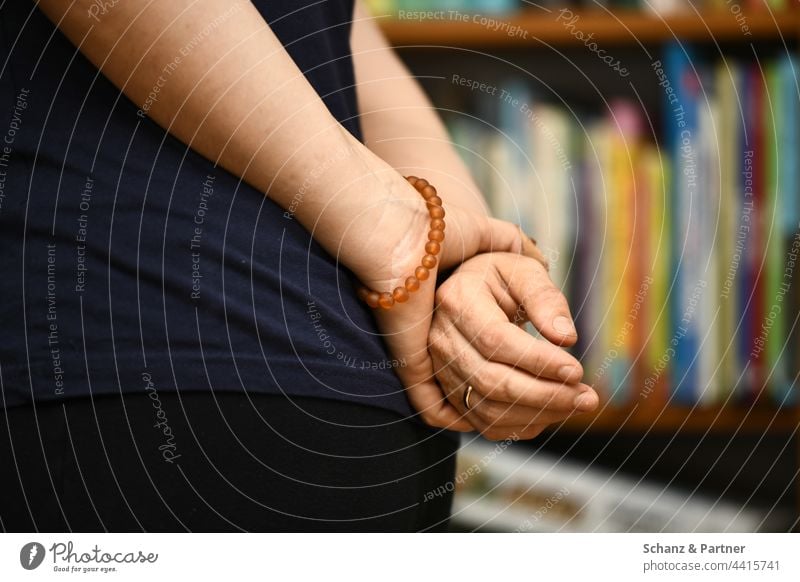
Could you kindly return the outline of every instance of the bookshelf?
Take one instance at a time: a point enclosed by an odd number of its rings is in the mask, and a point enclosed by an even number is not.
[[[721,45],[742,48],[779,45],[797,47],[800,42],[800,5],[792,1],[788,9],[773,12],[769,10],[745,10],[737,15],[725,9],[680,13],[662,17],[636,10],[572,9],[579,18],[576,26],[604,46],[616,46],[623,50],[644,50],[674,40],[704,44],[719,51]],[[800,406],[779,408],[759,400],[752,404],[677,406],[653,399],[623,405],[603,402],[597,413],[576,416],[559,425],[549,428],[549,432],[616,434],[629,436],[682,434],[694,439],[709,435],[758,435],[762,433],[786,435],[794,438],[800,459]],[[417,53],[444,47],[467,50],[456,51],[460,64],[471,54],[496,51],[535,55],[539,51],[557,51],[578,48],[584,42],[559,20],[558,9],[526,8],[505,17],[493,17],[506,23],[505,27],[494,29],[471,20],[450,18],[418,22],[385,17],[379,21],[388,39],[394,46],[408,48]],[[750,35],[743,35],[742,22],[747,24]],[[800,486],[795,496],[800,509]],[[524,34],[508,34],[509,30],[523,31]]]
[[[608,432],[618,431],[640,433],[644,431],[659,432],[712,433],[750,433],[768,430],[777,432],[790,433],[800,424],[800,415],[797,410],[786,410],[764,407],[750,409],[739,406],[699,408],[668,406],[661,408],[641,406],[629,407],[606,407],[597,412],[587,415],[573,417],[561,425],[557,430],[582,431],[587,429]]]
[[[674,39],[699,42],[723,42],[746,38],[748,42],[773,41],[792,43],[800,41],[800,5],[771,13],[763,10],[742,12],[739,21],[731,11],[723,10],[683,13],[662,17],[635,10],[610,11],[606,9],[575,10],[581,30],[593,33],[595,40],[611,45],[662,43]],[[800,407],[777,409],[768,405],[696,407],[663,406],[655,402],[642,402],[624,407],[605,405],[596,413],[573,417],[559,426],[557,430],[578,431],[589,430],[639,433],[643,431],[668,432],[678,431],[694,433],[754,432],[762,430],[791,433],[800,425]],[[522,49],[535,50],[543,45],[575,45],[581,42],[565,27],[557,22],[558,11],[523,9],[504,18],[509,28],[494,29],[474,22],[446,18],[419,22],[397,19],[390,16],[380,18],[381,25],[389,41],[397,47],[456,47],[461,48],[511,50]],[[527,31],[527,35],[509,35],[504,31],[512,28]],[[747,22],[751,36],[743,37],[740,22]]]
[[[414,22],[385,17],[380,23],[390,42],[398,46],[421,45],[451,46],[466,48],[523,48],[544,44],[561,45],[580,44],[579,40],[567,28],[557,21],[558,12],[546,13],[541,11],[524,10],[503,20],[510,26],[527,31],[527,35],[509,35],[502,29],[494,30],[478,23],[448,20]],[[594,33],[597,42],[612,44],[659,43],[675,38],[688,41],[731,40],[742,38],[742,31],[734,15],[728,11],[716,11],[673,15],[661,18],[635,10],[608,12],[603,10],[575,11],[580,18],[580,29]],[[747,38],[754,40],[773,39],[795,39],[800,37],[800,9],[782,11],[771,14],[762,12],[743,13],[752,35]]]

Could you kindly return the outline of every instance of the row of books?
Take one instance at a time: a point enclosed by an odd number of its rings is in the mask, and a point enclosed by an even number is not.
[[[456,107],[470,114],[447,114],[452,136],[498,216],[518,222],[535,237],[552,263],[551,276],[567,293],[582,336],[578,351],[587,371],[586,380],[608,393],[615,404],[650,401],[685,405],[764,401],[782,405],[795,404],[800,360],[800,68],[796,56],[782,56],[766,63],[735,61],[706,62],[683,46],[667,46],[661,59],[653,65],[663,100],[660,122],[633,101],[613,100],[602,115],[582,113],[538,99],[536,89],[516,78],[498,83],[498,89],[471,93]]]
[[[694,10],[726,10],[736,15],[744,12],[788,9],[794,4],[796,0],[743,0],[735,2],[728,0],[654,0],[647,1],[641,0],[545,0],[534,3],[524,2],[520,0],[369,0],[368,2],[374,14],[394,14],[403,17],[401,13],[453,11],[498,14],[508,14],[533,6],[550,10],[556,8],[565,8],[588,10],[601,8],[641,10],[665,15],[680,12],[690,12]],[[545,15],[544,11],[536,11]]]

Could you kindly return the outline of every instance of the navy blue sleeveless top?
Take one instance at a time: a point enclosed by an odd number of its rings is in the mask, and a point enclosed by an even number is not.
[[[413,413],[394,370],[405,363],[390,360],[367,307],[356,300],[352,275],[315,243],[307,231],[268,198],[188,148],[161,129],[97,71],[31,2],[5,2],[0,9],[0,319],[0,378],[3,406],[103,394],[198,390],[281,393],[351,401],[409,414]],[[352,1],[262,0],[254,2],[335,117],[360,140],[349,39]]]

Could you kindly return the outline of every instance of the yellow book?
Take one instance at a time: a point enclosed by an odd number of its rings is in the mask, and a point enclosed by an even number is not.
[[[639,286],[639,281],[634,281],[635,265],[635,255],[633,241],[633,225],[637,219],[634,195],[634,163],[638,137],[629,133],[631,110],[625,103],[613,108],[615,120],[611,135],[609,182],[606,191],[609,206],[608,217],[608,252],[606,258],[608,265],[606,285],[610,294],[609,316],[606,327],[609,347],[609,379],[612,398],[617,404],[629,401],[631,394],[631,386],[634,379],[632,345],[636,322],[632,315],[634,288]]]

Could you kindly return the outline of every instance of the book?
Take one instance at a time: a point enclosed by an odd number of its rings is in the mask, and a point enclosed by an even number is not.
[[[669,345],[674,352],[671,379],[671,399],[674,404],[694,404],[698,381],[697,375],[698,369],[697,306],[705,284],[704,279],[697,279],[696,253],[699,247],[699,230],[698,217],[692,206],[697,201],[697,114],[701,91],[701,83],[695,65],[699,62],[691,47],[672,42],[664,50],[664,71],[675,92],[675,101],[666,103],[665,132],[666,148],[674,163],[673,177],[670,194],[672,207],[672,265],[673,281],[671,297],[672,332]]]
[[[644,135],[641,103],[614,98],[605,112],[575,112],[541,99],[544,92],[519,80],[502,82],[518,105],[469,93],[476,116],[452,115],[447,125],[497,215],[523,224],[552,261],[552,277],[567,294],[580,336],[576,351],[586,370],[585,379],[618,406],[627,404],[707,406],[751,402],[762,394],[778,405],[796,403],[800,345],[800,256],[800,105],[796,92],[797,56],[762,62],[764,69],[740,59],[725,59],[710,66],[689,47],[671,44],[663,55],[665,78],[675,95],[665,94],[662,140]]]

